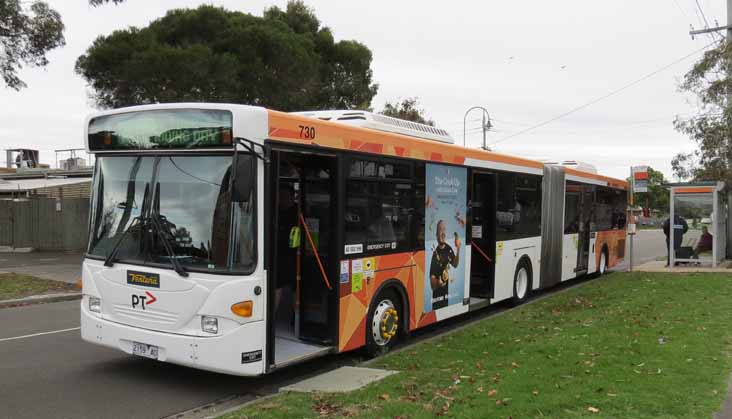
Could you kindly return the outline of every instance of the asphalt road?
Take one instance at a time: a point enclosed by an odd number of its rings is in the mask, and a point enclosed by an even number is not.
[[[253,379],[216,374],[130,356],[124,353],[86,343],[81,340],[79,329],[79,301],[71,301],[4,309],[0,310],[0,417],[17,419],[28,418],[160,418],[237,395],[240,401],[270,393],[292,381],[344,363],[352,364],[358,361],[355,357],[332,356],[266,376]],[[52,334],[40,334],[50,331],[60,331]]]
[[[659,257],[666,255],[665,246],[665,236],[662,230],[640,230],[633,240],[633,265],[637,266],[643,263],[655,260]],[[617,266],[617,270],[625,270],[629,267],[630,243],[630,237],[626,242],[626,257],[621,265]]]
[[[83,342],[79,334],[79,301],[73,301],[5,309],[0,310],[0,418],[156,418],[165,417],[219,401],[221,406],[241,402],[274,392],[281,386],[342,365],[352,365],[361,361],[359,353],[329,356],[258,378],[244,378],[205,372],[130,356],[123,353]],[[642,231],[635,239],[634,254],[637,263],[654,259],[664,254],[664,237],[661,231]],[[468,323],[499,313],[507,308],[500,305],[455,319],[420,332],[409,343],[428,338]],[[187,417],[203,416],[211,410],[204,409]],[[578,284],[574,282],[550,291],[551,293]]]

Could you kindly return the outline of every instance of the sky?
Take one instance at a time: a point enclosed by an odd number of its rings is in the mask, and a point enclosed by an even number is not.
[[[690,25],[703,28],[703,18],[694,0],[620,0],[604,2],[582,0],[536,1],[394,1],[372,0],[367,2],[306,0],[324,25],[331,28],[336,39],[355,39],[367,45],[373,53],[372,69],[380,90],[371,105],[379,111],[386,102],[416,96],[427,115],[451,133],[456,143],[462,144],[464,114],[472,106],[485,106],[493,124],[486,141],[497,151],[534,159],[576,160],[595,165],[600,173],[625,179],[632,165],[649,165],[673,180],[670,162],[675,154],[695,149],[693,142],[673,129],[674,117],[693,115],[697,110],[695,98],[677,90],[682,77],[701,56],[703,48],[713,42],[712,36],[689,37]],[[73,71],[75,61],[97,37],[130,26],[142,27],[165,14],[168,9],[194,7],[206,3],[261,16],[264,9],[275,4],[284,9],[287,0],[210,1],[174,0],[127,0],[124,4],[91,8],[85,0],[46,0],[61,14],[66,26],[66,45],[49,53],[50,64],[44,68],[25,68],[19,75],[29,86],[19,92],[0,86],[0,149],[23,147],[40,149],[41,161],[55,166],[54,149],[84,147],[83,122],[86,115],[95,111],[85,81]],[[556,117],[617,90],[686,56],[683,60],[618,93],[522,135],[520,131]],[[726,10],[722,0],[697,0],[710,25],[726,20]],[[467,114],[467,146],[478,147],[482,142],[479,110]]]

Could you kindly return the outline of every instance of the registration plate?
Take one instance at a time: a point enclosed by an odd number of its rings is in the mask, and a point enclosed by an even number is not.
[[[132,354],[152,359],[158,359],[159,348],[157,346],[136,342],[132,342]]]

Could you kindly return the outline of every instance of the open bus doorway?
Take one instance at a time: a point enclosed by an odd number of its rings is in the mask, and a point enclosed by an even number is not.
[[[470,243],[472,251],[470,271],[470,286],[471,306],[485,299],[486,303],[494,296],[495,282],[495,263],[496,235],[497,175],[486,173],[474,173],[472,181],[472,191],[470,200],[471,206],[471,239]]]
[[[579,200],[580,223],[579,224],[577,265],[575,271],[577,276],[583,275],[587,273],[588,269],[590,254],[591,226],[593,217],[594,201],[594,187],[590,185],[582,185]]]
[[[335,254],[332,248],[335,231],[335,203],[334,197],[336,161],[335,157],[274,150],[272,154],[272,167],[276,172],[272,178],[277,179],[273,193],[276,197],[276,203],[272,209],[274,250],[272,263],[274,280],[274,306],[270,312],[274,330],[274,365],[280,366],[318,355],[335,345],[335,324],[336,296],[330,273],[337,261],[331,260]]]

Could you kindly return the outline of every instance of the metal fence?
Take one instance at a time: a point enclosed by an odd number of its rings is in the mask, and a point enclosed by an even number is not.
[[[60,199],[34,198],[15,200],[0,200],[0,247],[19,248],[33,248],[39,250],[55,250],[60,251],[85,249],[87,241],[89,202],[88,198],[68,198]]]

